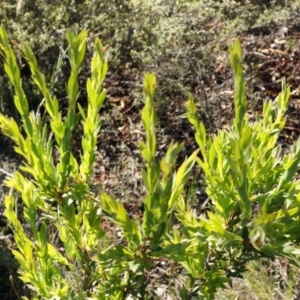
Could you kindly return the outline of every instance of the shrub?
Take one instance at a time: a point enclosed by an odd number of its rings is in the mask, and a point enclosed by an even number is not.
[[[147,194],[144,200],[144,211],[141,219],[133,219],[122,203],[103,191],[97,196],[90,189],[97,137],[102,123],[98,113],[106,96],[102,86],[107,70],[107,63],[101,42],[96,38],[91,66],[91,76],[87,81],[88,106],[86,112],[77,102],[79,89],[77,80],[85,54],[87,34],[84,30],[77,36],[68,31],[67,35],[71,74],[66,86],[68,101],[68,113],[63,116],[56,98],[49,91],[43,75],[38,68],[36,59],[28,47],[23,45],[22,50],[31,70],[33,81],[42,94],[47,118],[41,118],[39,112],[29,112],[28,102],[23,90],[16,58],[9,44],[6,32],[0,28],[0,49],[5,61],[5,70],[14,89],[14,102],[22,123],[20,129],[13,119],[0,114],[0,129],[16,143],[15,151],[24,157],[25,164],[6,179],[6,185],[20,194],[24,208],[19,215],[13,191],[5,197],[5,214],[13,230],[17,249],[12,251],[20,266],[20,278],[32,289],[33,299],[127,299],[146,299],[151,297],[149,272],[160,262],[164,262],[172,280],[176,277],[180,281],[172,291],[179,299],[191,299],[196,296],[205,299],[213,299],[218,287],[224,288],[233,276],[241,276],[246,268],[246,262],[264,256],[272,259],[277,256],[285,257],[298,266],[299,185],[299,181],[294,179],[299,163],[300,140],[289,154],[281,156],[277,139],[284,126],[284,113],[288,104],[289,88],[284,85],[283,90],[274,103],[265,102],[263,119],[258,118],[252,123],[246,113],[245,87],[241,65],[241,48],[239,42],[229,48],[235,83],[235,104],[236,112],[232,127],[228,130],[221,130],[214,137],[208,137],[203,124],[199,121],[192,96],[187,103],[187,117],[196,130],[195,136],[199,148],[175,170],[175,162],[184,144],[172,143],[159,163],[156,158],[156,147],[154,98],[156,83],[155,74],[146,74],[144,81],[145,105],[142,111],[142,119],[146,137],[140,144],[140,151],[146,165],[142,175]],[[192,210],[183,198],[184,186],[196,161],[203,171],[206,191],[211,201],[211,207],[204,215]],[[72,137],[74,129],[81,119],[83,129],[81,158],[77,161],[72,152]],[[103,222],[112,223],[107,231],[101,226]],[[118,232],[114,235],[109,231],[110,227]],[[26,227],[19,220],[18,215],[25,221]]]

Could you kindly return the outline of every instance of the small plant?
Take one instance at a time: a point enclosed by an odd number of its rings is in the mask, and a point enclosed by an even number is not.
[[[235,106],[235,116],[232,127],[228,130],[222,130],[212,137],[207,136],[205,128],[198,118],[194,101],[192,97],[187,102],[187,118],[196,130],[195,138],[201,152],[201,158],[197,158],[197,162],[204,173],[204,179],[208,196],[211,201],[211,207],[205,216],[197,216],[192,212],[186,213],[187,208],[183,201],[179,207],[178,217],[185,227],[189,226],[191,231],[208,236],[208,255],[206,259],[210,261],[210,268],[225,272],[223,278],[234,276],[240,276],[245,270],[246,262],[264,257],[272,259],[276,257],[285,257],[292,263],[299,267],[299,242],[300,236],[298,230],[300,220],[299,216],[300,198],[300,181],[295,176],[300,166],[300,138],[288,154],[283,154],[278,139],[285,124],[285,114],[288,104],[290,90],[284,83],[282,92],[274,102],[265,102],[263,108],[263,118],[257,116],[255,121],[251,122],[246,112],[245,84],[242,71],[241,62],[242,56],[240,43],[236,41],[235,45],[229,47],[232,68],[234,72],[235,92],[234,102]]]
[[[144,88],[146,96],[146,104],[141,115],[146,133],[146,141],[141,143],[141,153],[146,162],[146,169],[143,173],[143,178],[148,194],[145,200],[145,211],[141,224],[130,219],[122,204],[104,192],[98,196],[93,195],[89,187],[95,155],[95,149],[101,122],[99,111],[106,95],[102,85],[107,69],[101,42],[97,39],[91,65],[91,77],[87,82],[88,105],[87,112],[77,103],[78,91],[77,79],[85,53],[87,32],[83,31],[77,36],[67,32],[69,47],[68,51],[71,67],[71,75],[66,87],[69,103],[68,112],[64,119],[59,109],[57,99],[51,95],[43,76],[39,71],[35,57],[27,46],[23,44],[22,49],[30,67],[32,78],[44,97],[44,106],[50,121],[51,133],[39,114],[29,113],[28,102],[22,88],[19,70],[5,30],[1,29],[0,36],[0,48],[5,61],[5,70],[14,88],[15,96],[15,105],[20,115],[22,125],[20,129],[14,120],[0,114],[0,125],[3,132],[15,141],[15,151],[24,157],[25,164],[6,181],[7,185],[20,193],[24,207],[23,217],[28,225],[29,230],[25,231],[18,218],[16,201],[12,193],[6,196],[5,201],[6,208],[5,213],[14,231],[17,248],[13,253],[21,267],[19,276],[33,291],[33,299],[40,297],[44,299],[106,299],[111,296],[115,299],[125,299],[128,295],[139,296],[144,294],[148,283],[145,274],[156,262],[177,255],[184,255],[184,243],[178,245],[169,236],[172,227],[171,218],[172,213],[193,165],[198,151],[194,152],[174,174],[174,167],[177,156],[182,148],[182,144],[171,145],[160,163],[155,162],[156,146],[155,126],[156,118],[153,102],[155,87],[155,76],[150,74],[145,77]],[[107,243],[105,232],[99,228],[103,217],[102,211],[106,212],[107,216],[121,231],[122,243],[116,244]],[[81,162],[76,160],[72,153],[72,136],[74,128],[81,118],[83,129]],[[54,146],[57,152],[54,156]],[[173,252],[178,247],[179,252]],[[25,177],[24,172],[30,175]]]
[[[205,299],[213,299],[218,288],[225,288],[233,276],[242,276],[248,261],[265,257],[272,258],[279,256],[288,258],[292,263],[299,265],[298,233],[299,219],[299,181],[293,179],[300,161],[300,139],[289,155],[280,156],[280,146],[276,145],[277,139],[284,126],[284,115],[288,102],[289,88],[285,87],[274,103],[265,103],[263,120],[258,118],[252,125],[246,114],[245,86],[241,65],[241,48],[238,42],[230,48],[231,62],[235,77],[235,100],[236,113],[231,130],[221,131],[214,137],[207,137],[204,125],[199,121],[192,96],[187,103],[187,117],[196,130],[196,138],[199,148],[175,170],[175,163],[184,144],[171,144],[161,161],[156,160],[156,114],[154,108],[156,81],[154,74],[146,74],[144,81],[145,105],[142,111],[142,120],[146,135],[145,140],[140,142],[140,151],[146,165],[141,175],[147,192],[144,202],[144,212],[141,219],[132,219],[122,203],[103,191],[98,196],[92,193],[90,186],[98,133],[102,124],[98,113],[106,96],[102,86],[107,70],[107,64],[101,42],[96,38],[91,67],[91,76],[87,81],[87,112],[77,102],[79,88],[77,79],[85,56],[87,32],[83,31],[77,36],[68,31],[67,35],[71,74],[66,87],[68,99],[68,110],[65,117],[60,111],[57,99],[50,92],[31,51],[25,44],[21,47],[31,71],[32,79],[44,97],[44,106],[49,122],[37,113],[29,112],[28,102],[22,87],[19,70],[5,30],[0,28],[0,49],[5,61],[5,70],[14,88],[14,103],[19,113],[22,124],[20,128],[14,120],[0,114],[0,129],[16,143],[15,151],[24,157],[25,164],[6,180],[6,185],[21,194],[23,214],[18,212],[17,201],[12,191],[5,199],[5,214],[13,229],[17,250],[12,250],[20,266],[20,278],[32,289],[33,299],[151,299],[152,294],[149,288],[151,281],[149,274],[159,262],[164,262],[171,276],[178,279],[176,293],[179,299],[191,299],[196,296]],[[184,187],[196,161],[204,172],[206,191],[211,201],[211,209],[202,215],[192,210],[183,197]],[[81,119],[83,129],[81,158],[77,161],[72,152],[72,137],[74,129]],[[119,237],[110,240],[101,226],[101,221],[108,221],[120,233]],[[26,228],[18,219],[19,214],[23,218]]]
[[[23,216],[29,228],[26,232],[18,219],[17,202],[12,193],[6,196],[5,201],[6,208],[5,214],[13,228],[17,249],[13,253],[21,267],[20,277],[34,292],[33,300],[38,296],[48,300],[54,297],[84,299],[91,294],[96,274],[92,257],[97,251],[98,241],[104,234],[99,227],[101,220],[99,208],[89,189],[89,182],[91,177],[97,139],[101,124],[99,111],[105,98],[105,91],[101,87],[107,71],[107,64],[100,41],[96,39],[91,66],[91,77],[87,82],[88,105],[86,113],[77,102],[78,92],[78,83],[77,78],[85,55],[87,32],[83,31],[76,37],[70,32],[66,33],[69,45],[68,53],[71,67],[71,74],[66,89],[69,103],[67,115],[63,117],[59,109],[58,100],[50,93],[43,76],[38,69],[37,61],[28,47],[23,45],[22,50],[31,70],[33,81],[44,97],[44,105],[51,124],[45,124],[39,113],[29,112],[28,102],[23,90],[16,58],[10,46],[6,32],[1,27],[0,34],[0,51],[5,60],[5,70],[13,86],[15,95],[14,102],[22,122],[21,129],[14,120],[0,115],[1,130],[15,142],[15,151],[24,157],[25,164],[6,181],[7,185],[20,193],[24,207]],[[82,148],[80,163],[77,162],[72,153],[72,132],[81,118],[83,127]],[[24,173],[30,175],[25,177]]]

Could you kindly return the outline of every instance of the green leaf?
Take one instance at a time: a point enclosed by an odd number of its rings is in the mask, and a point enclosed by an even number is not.
[[[26,261],[22,254],[18,251],[16,250],[12,250],[12,252],[16,259],[23,269],[24,270],[28,270],[28,267],[30,266],[28,266]]]
[[[140,142],[140,151],[142,156],[147,163],[150,163],[151,162],[153,158],[147,147],[147,146],[144,142]]]
[[[185,184],[189,178],[192,167],[193,167],[197,157],[199,150],[195,150],[184,162],[179,168],[177,172],[177,173],[174,174],[174,177],[173,182],[174,182],[172,195],[170,197],[168,206],[170,210],[173,209],[178,198],[182,192]]]
[[[144,80],[144,90],[145,94],[152,98],[153,100],[154,96],[156,87],[156,78],[154,74],[153,73],[151,74],[146,74]]]
[[[65,257],[61,255],[61,252],[60,254],[56,248],[55,250],[55,247],[49,243],[47,243],[47,247],[49,256],[55,261],[59,263],[64,265],[68,265],[68,261]]]
[[[241,136],[244,118],[246,111],[247,104],[245,96],[245,84],[243,76],[241,61],[242,59],[242,51],[240,43],[238,39],[237,39],[234,45],[229,45],[229,50],[231,65],[234,73],[235,89],[235,95],[234,99],[235,109],[235,116],[234,121],[235,127],[240,137],[243,137]]]
[[[112,221],[113,222],[121,229],[123,233],[127,238],[129,242],[133,242],[136,246],[140,244],[140,235],[139,235],[137,227],[134,221],[131,221],[124,207],[121,203],[116,201],[115,199],[104,192],[102,192],[100,196],[101,202],[101,207],[104,211],[108,213]]]

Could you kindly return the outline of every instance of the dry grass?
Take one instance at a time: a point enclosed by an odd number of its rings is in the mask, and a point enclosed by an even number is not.
[[[274,262],[262,261],[257,261],[248,263],[248,270],[244,275],[244,279],[233,279],[233,287],[225,290],[220,290],[216,296],[216,300],[293,300],[300,299],[298,290],[300,271],[298,268],[290,265],[285,261],[275,260]]]

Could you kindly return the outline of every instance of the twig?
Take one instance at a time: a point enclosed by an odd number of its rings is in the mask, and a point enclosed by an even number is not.
[[[10,278],[9,278],[13,289],[15,294],[19,300],[21,300],[21,298],[17,291],[15,286],[13,277],[11,275]]]
[[[1,172],[10,177],[13,177],[13,174],[10,173],[1,168],[0,167],[0,172]]]

